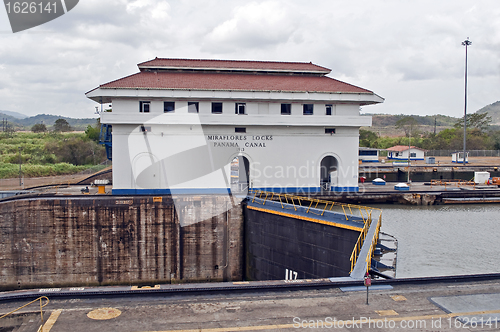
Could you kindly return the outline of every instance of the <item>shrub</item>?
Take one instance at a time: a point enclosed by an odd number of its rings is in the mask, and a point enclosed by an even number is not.
[[[72,129],[68,122],[64,119],[60,118],[55,121],[53,128],[54,131],[59,132],[65,132],[72,131]]]
[[[45,124],[36,124],[32,126],[31,130],[33,133],[37,133],[46,132],[47,130]]]

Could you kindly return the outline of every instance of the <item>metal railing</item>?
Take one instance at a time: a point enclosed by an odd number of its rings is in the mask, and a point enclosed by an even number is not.
[[[369,222],[366,223],[357,241],[350,257],[351,267],[350,274],[353,270],[357,262],[358,257],[360,252],[368,233],[369,229],[371,226],[372,219],[370,218]],[[381,212],[378,219],[375,233],[371,243],[370,249],[368,253],[366,258],[367,266],[367,271],[369,271],[371,266],[371,259],[373,255],[375,247],[378,242],[379,234],[382,218]]]
[[[469,158],[470,157],[499,157],[500,155],[500,150],[467,150]],[[460,152],[459,149],[457,150],[430,150],[425,152],[425,156],[436,156],[434,157],[444,156],[451,157],[451,154],[456,152]]]
[[[247,192],[249,188],[249,184],[247,183],[242,183],[236,182],[238,183],[232,183],[231,186],[231,192],[238,193],[243,193]]]
[[[49,304],[49,300],[46,296],[42,296],[8,313],[0,317],[0,319],[2,319],[8,316],[13,313],[22,309],[35,302],[40,301],[40,306],[41,324],[39,328],[38,327],[38,332],[43,332],[44,319],[43,318],[43,307],[44,307]],[[42,304],[43,300],[46,300],[45,304]]]
[[[316,199],[306,197],[255,190],[251,190],[249,194],[253,194],[252,202],[255,202],[258,197],[264,206],[267,201],[271,201],[280,202],[281,208],[286,209],[290,206],[295,212],[300,207],[306,208],[305,213],[310,213],[323,216],[326,211],[330,211],[334,212],[334,207],[339,213],[343,213],[347,221],[350,221],[349,216],[353,217],[361,218],[364,224],[363,228],[354,247],[350,259],[351,267],[350,274],[356,263],[372,222],[372,212],[379,211],[376,233],[372,239],[372,244],[366,259],[368,265],[367,270],[368,272],[371,265],[371,258],[373,255],[374,249],[377,243],[382,219],[382,209],[356,205]]]
[[[367,255],[365,260],[366,266],[366,272],[369,272],[371,267],[371,262],[376,246],[378,242],[381,225],[382,224],[381,213],[380,215],[377,224],[376,228],[375,233],[372,239],[370,248]]]
[[[103,170],[111,165],[111,163],[107,158],[106,160],[102,162],[99,164],[93,166],[80,172],[75,174],[76,175],[86,175],[93,174],[99,172]]]
[[[350,257],[351,268],[350,269],[350,273],[352,273],[352,269],[353,270],[358,258],[359,253],[363,244],[365,240],[369,229],[371,225],[371,217],[365,224],[363,228],[353,249],[352,253]]]
[[[289,208],[283,204],[291,205],[295,212],[300,207],[307,209],[303,212],[323,216],[325,212],[336,212],[344,214],[346,222],[355,218],[348,219],[350,215],[361,219],[365,224],[371,216],[371,211],[376,210],[382,211],[380,209],[331,201],[322,200],[301,196],[262,191],[258,190],[250,190],[249,195],[253,194],[252,203],[258,198],[263,200],[262,204],[265,205],[267,201],[275,201],[280,203],[282,209],[286,209]]]
[[[434,186],[444,186],[446,191],[447,186],[457,186],[455,187],[464,186],[473,186],[475,189],[476,184],[475,181],[457,180],[431,180],[431,189],[433,185]]]

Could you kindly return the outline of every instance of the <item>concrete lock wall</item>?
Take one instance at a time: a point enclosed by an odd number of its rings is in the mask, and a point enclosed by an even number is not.
[[[245,209],[245,240],[246,278],[250,280],[273,280],[296,279],[307,279],[331,277],[347,277],[350,272],[350,256],[360,233],[356,231],[278,215],[249,209]]]
[[[165,197],[138,196],[132,197],[38,198],[16,199],[0,203],[0,289],[81,285],[129,284],[150,284],[158,282],[176,282],[242,280],[243,274],[243,248],[241,239],[243,235],[243,217],[240,205],[233,206],[228,196],[201,195],[195,196]]]

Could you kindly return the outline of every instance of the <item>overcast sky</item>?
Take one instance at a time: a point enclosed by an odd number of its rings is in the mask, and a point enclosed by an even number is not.
[[[290,61],[310,62],[333,69],[329,76],[373,91],[385,99],[384,104],[363,107],[363,112],[374,113],[464,116],[464,94],[465,47],[460,44],[469,36],[473,44],[469,48],[469,96],[468,111],[473,112],[500,99],[500,2],[496,0],[312,0],[308,1],[290,0],[248,1],[222,0],[80,0],[79,4],[64,16],[35,28],[13,34],[4,8],[0,8],[0,109],[34,115],[43,113],[77,117],[93,117],[97,104],[85,97],[85,93],[101,84],[138,72],[137,63],[157,57]]]

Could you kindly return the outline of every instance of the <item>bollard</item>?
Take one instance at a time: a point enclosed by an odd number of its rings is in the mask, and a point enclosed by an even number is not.
[[[366,301],[366,305],[369,305],[369,288],[371,285],[371,279],[369,273],[367,272],[365,277],[364,280],[364,285],[366,286],[367,294]]]

